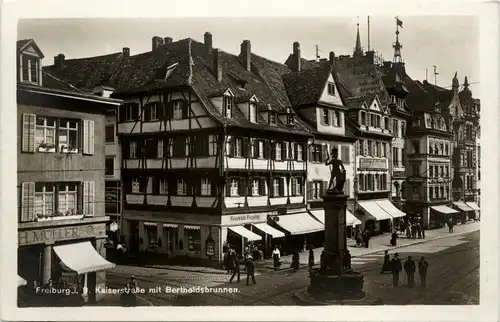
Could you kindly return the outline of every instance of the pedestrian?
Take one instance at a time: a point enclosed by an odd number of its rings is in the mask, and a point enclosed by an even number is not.
[[[229,282],[232,283],[233,280],[236,275],[237,275],[237,281],[239,284],[240,280],[240,263],[239,254],[237,253],[236,252],[232,262],[232,275]]]
[[[390,242],[391,246],[396,246],[397,242],[398,235],[397,235],[396,231],[392,231],[394,232],[392,233]]]
[[[229,246],[225,254],[224,255],[223,261],[223,265],[226,270],[226,274],[230,274],[231,267],[230,262],[230,249]]]
[[[389,257],[388,250],[385,250],[384,255],[384,260],[383,265],[381,270],[381,274],[385,273],[387,271],[392,271],[391,268],[390,255]]]
[[[422,230],[422,238],[425,239],[425,232],[427,228],[426,224],[422,222],[421,224]]]
[[[421,228],[421,224],[419,223],[417,223],[417,229],[418,239],[421,239],[422,237]]]
[[[453,228],[454,224],[452,218],[450,218],[448,222],[449,232],[449,233],[453,233],[454,232]]]
[[[277,245],[276,245],[272,253],[273,261],[275,270],[279,268],[281,264],[280,261],[280,257],[281,255],[280,250],[279,250]]]
[[[393,286],[396,287],[399,285],[399,274],[402,269],[401,261],[400,261],[398,253],[395,253],[393,258],[391,262],[391,267],[393,278]]]
[[[291,268],[293,268],[293,271],[296,272],[299,268],[300,262],[300,258],[299,253],[297,249],[294,249],[292,256],[292,259]]]
[[[251,277],[253,284],[256,284],[255,277],[255,265],[253,261],[253,257],[249,255],[247,258],[245,267],[247,275],[246,282],[247,287],[249,284],[249,280]]]
[[[358,228],[355,235],[356,242],[356,246],[361,246],[363,242],[363,239],[360,229]]]
[[[421,258],[421,259],[418,264],[418,269],[420,277],[421,286],[424,288],[426,287],[426,282],[428,266],[428,262],[425,259],[423,255]]]
[[[312,246],[310,246],[309,251],[309,258],[308,260],[309,268],[312,269],[314,265],[315,261],[314,256],[314,252]]]
[[[408,259],[405,261],[404,266],[405,271],[407,276],[408,286],[412,288],[413,286],[414,288],[414,277],[416,269],[416,266],[414,261],[413,261],[411,256],[408,256]]]
[[[369,241],[370,237],[369,234],[369,230],[367,229],[366,228],[363,234],[363,238],[364,242],[366,248],[369,248]]]
[[[412,226],[411,222],[408,222],[406,230],[406,234],[407,238],[410,238],[411,236],[411,226]]]

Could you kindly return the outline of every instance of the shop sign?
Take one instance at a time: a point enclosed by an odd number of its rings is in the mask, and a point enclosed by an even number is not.
[[[258,222],[266,222],[267,220],[267,213],[259,213],[257,214],[240,214],[228,215],[222,216],[222,225],[235,224],[255,223]]]
[[[359,168],[364,169],[374,169],[376,170],[387,169],[387,160],[385,159],[380,159],[364,158],[360,158],[359,163]]]
[[[105,237],[104,224],[100,224],[98,225],[89,225],[75,226],[41,229],[27,230],[18,232],[18,246],[46,243],[53,243],[57,241],[87,238],[98,237]]]

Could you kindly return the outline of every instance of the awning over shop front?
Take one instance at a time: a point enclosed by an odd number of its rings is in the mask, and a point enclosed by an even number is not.
[[[200,226],[188,225],[184,225],[184,229],[191,230],[200,230]]]
[[[178,224],[163,223],[163,228],[178,228]]]
[[[474,210],[465,203],[466,202],[460,201],[455,201],[452,203],[462,211],[466,212],[471,211],[473,211]]]
[[[476,204],[478,203],[472,202],[467,202],[466,205],[473,209],[473,210],[478,211],[480,210],[480,207]]]
[[[305,212],[300,213],[284,215],[279,216],[276,222],[278,225],[293,235],[305,234],[324,230],[324,224],[320,222],[314,218],[309,214]]]
[[[445,214],[451,214],[458,213],[458,211],[447,206],[443,205],[438,205],[440,206],[431,206],[431,210],[432,209],[440,213]]]
[[[27,285],[27,281],[23,278],[18,275],[17,277],[19,278],[17,278],[18,282],[18,287]]]
[[[144,222],[144,226],[148,226],[152,227],[153,226],[157,226],[157,223],[155,222]]]
[[[395,218],[404,217],[406,214],[397,208],[388,200],[381,200],[375,202],[385,211],[390,214],[391,217]]]
[[[285,235],[284,233],[272,227],[265,223],[260,223],[256,224],[252,224],[253,226],[266,233],[267,234],[271,235],[274,238],[284,237]]]
[[[375,219],[379,221],[382,220],[392,219],[393,217],[378,205],[377,202],[372,200],[373,201],[359,201],[359,204],[364,211],[375,218]]]
[[[352,226],[361,224],[361,221],[354,216],[349,210],[346,210],[346,226]],[[317,210],[310,210],[311,214],[324,224],[325,222],[325,212],[322,208]]]
[[[54,246],[53,249],[62,262],[69,268],[79,274],[84,274],[84,273],[100,271],[112,268],[116,265],[107,261],[99,254],[89,241],[83,242],[57,246]]]
[[[231,226],[233,227],[228,227],[229,229],[242,237],[246,238],[250,241],[253,241],[260,240],[263,238],[247,229],[243,226]]]

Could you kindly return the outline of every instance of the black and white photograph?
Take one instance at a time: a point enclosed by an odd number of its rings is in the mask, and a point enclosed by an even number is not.
[[[155,307],[207,307],[246,307],[246,314],[263,309],[272,320],[274,307],[324,308],[341,306],[383,308],[388,306],[421,306],[478,307],[485,299],[480,296],[484,263],[481,247],[496,247],[497,237],[488,241],[483,220],[495,215],[484,211],[485,192],[498,176],[498,164],[482,151],[485,122],[484,109],[496,109],[485,102],[484,80],[479,15],[417,15],[392,13],[382,14],[356,14],[326,17],[138,17],[18,19],[15,40],[15,106],[8,112],[15,116],[16,150],[7,152],[16,155],[17,174],[10,173],[18,188],[5,184],[18,211],[10,215],[16,236],[15,261],[17,289],[12,291],[17,309],[64,308],[95,310],[102,307],[132,310]],[[318,317],[304,312],[309,319]]]

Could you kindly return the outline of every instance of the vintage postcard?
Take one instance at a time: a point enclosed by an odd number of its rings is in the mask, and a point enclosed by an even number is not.
[[[328,3],[323,13],[306,6],[283,4],[283,13],[247,14],[227,9],[223,16],[215,8],[233,3],[212,4],[209,11],[190,13],[190,4],[169,16],[167,4],[152,3],[147,14],[131,5],[121,16],[104,4],[98,18],[83,14],[101,10],[88,4],[62,10],[50,1],[40,12],[20,3],[5,4],[2,26],[2,67],[2,97],[2,173],[2,236],[2,263],[2,298],[7,306],[3,319],[133,320],[156,319],[179,320],[494,320],[498,285],[498,219],[493,209],[498,203],[497,139],[498,95],[488,87],[498,88],[498,36],[497,3],[465,3],[461,6],[407,5],[359,11],[360,6]],[[254,9],[264,10],[266,4],[257,2]],[[164,9],[166,17],[154,16]]]

